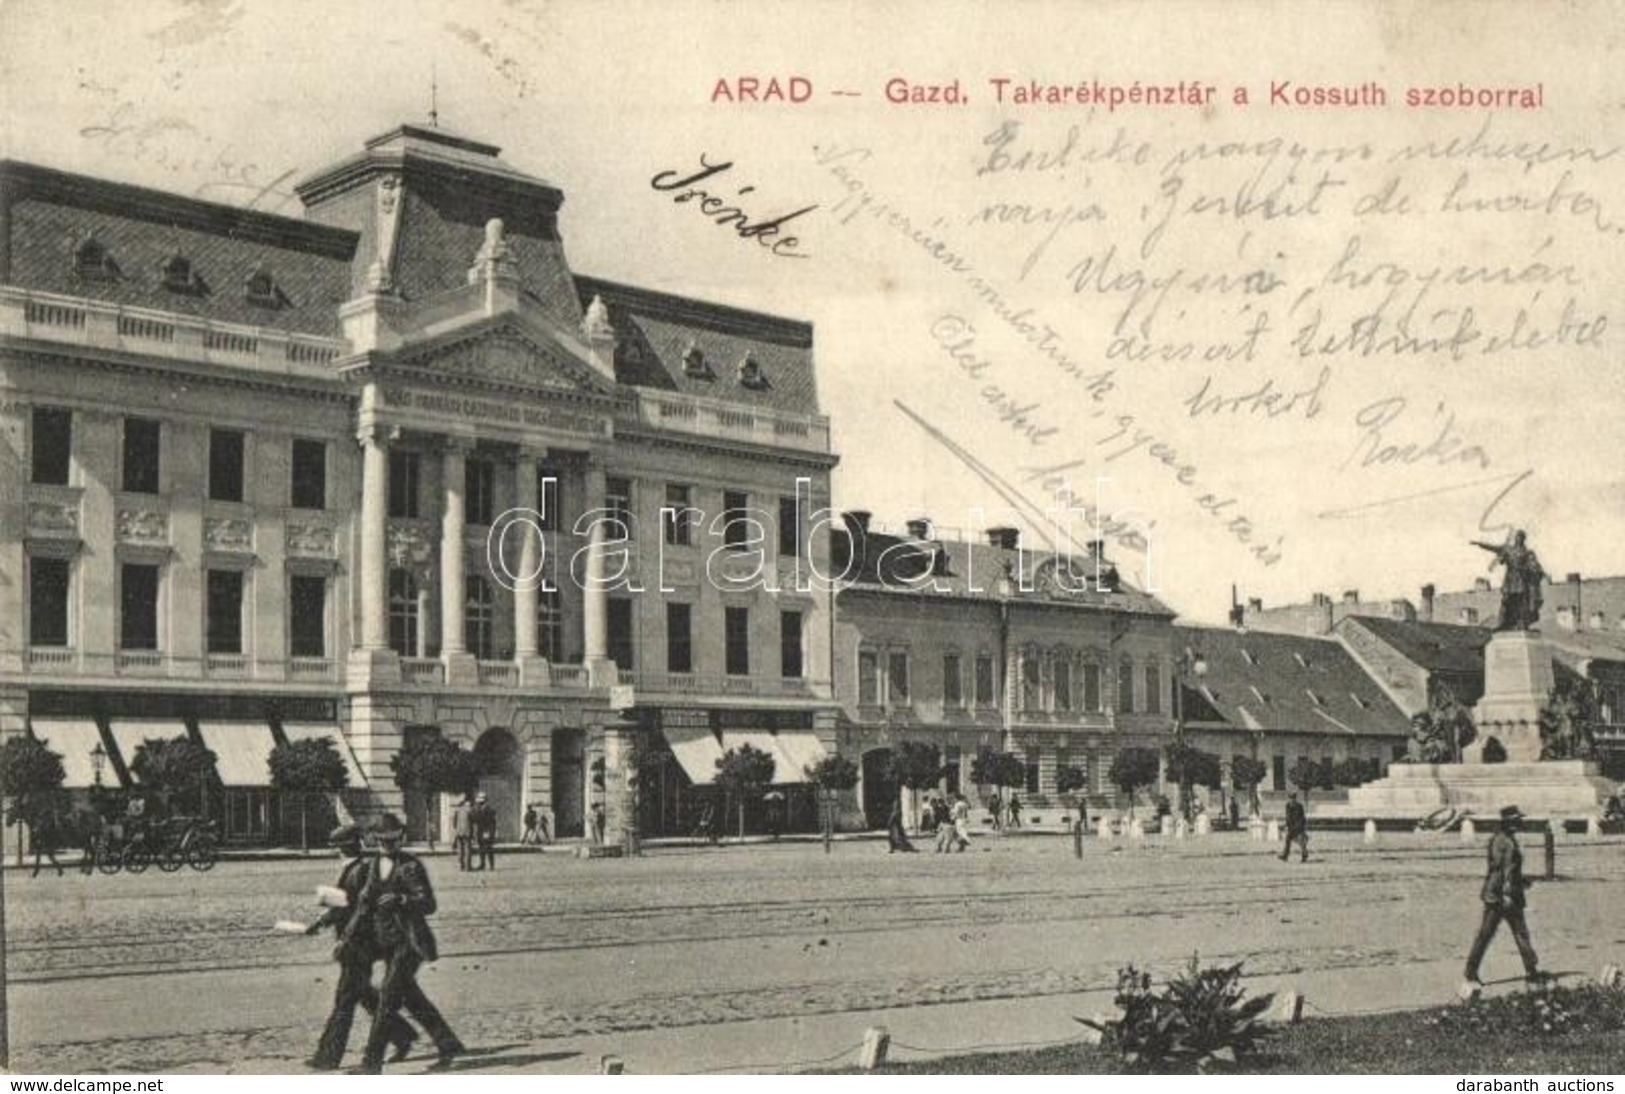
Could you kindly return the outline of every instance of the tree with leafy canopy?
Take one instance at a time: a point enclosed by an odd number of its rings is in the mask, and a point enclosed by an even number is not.
[[[1069,807],[1076,804],[1076,799],[1083,797],[1087,793],[1088,785],[1087,772],[1082,768],[1074,765],[1059,769],[1056,773],[1056,788],[1058,794],[1072,797]]]
[[[991,786],[1003,789],[1018,790],[1026,785],[1026,765],[1021,756],[1010,752],[998,752],[984,747],[973,760],[971,770],[971,780],[979,786]]]
[[[1264,762],[1253,757],[1239,756],[1233,759],[1231,768],[1232,784],[1235,791],[1246,794],[1248,798],[1250,816],[1258,816],[1261,812],[1261,804],[1258,788],[1268,773],[1268,767]]]
[[[1328,785],[1328,775],[1329,765],[1325,765],[1307,756],[1300,756],[1288,771],[1288,781],[1303,794],[1305,804],[1309,799],[1311,791]]]
[[[1179,788],[1179,810],[1181,816],[1190,819],[1192,806],[1192,787],[1198,785],[1209,787],[1221,785],[1221,762],[1218,756],[1208,753],[1185,742],[1175,741],[1166,746],[1163,753],[1167,778],[1176,782]]]
[[[943,767],[941,752],[938,745],[914,741],[902,741],[893,749],[889,765],[889,777],[901,787],[915,792],[935,787],[942,777]],[[919,818],[916,814],[915,821],[917,827]]]
[[[1335,786],[1352,788],[1361,786],[1372,778],[1372,768],[1370,762],[1358,757],[1351,756],[1333,764],[1333,782]]]
[[[816,763],[804,767],[804,773],[809,781],[820,789],[827,851],[830,837],[834,830],[835,814],[834,806],[827,792],[847,791],[856,786],[859,780],[859,769],[852,760],[837,753],[831,753],[821,757]]]
[[[207,785],[218,781],[217,758],[212,751],[182,734],[172,738],[145,739],[135,750],[128,767],[146,793],[157,795],[165,816],[174,815],[176,811],[186,814],[202,814]]]
[[[6,802],[5,821],[7,825],[23,824],[28,827],[36,849],[36,857],[45,840],[54,839],[67,809],[67,796],[63,788],[65,773],[61,756],[31,734],[11,738],[0,746],[0,796]]]
[[[1119,749],[1113,758],[1107,773],[1108,781],[1128,798],[1130,818],[1134,816],[1135,796],[1138,790],[1155,784],[1159,775],[1159,757],[1155,749],[1133,746]]]
[[[436,735],[424,735],[410,738],[404,747],[389,760],[396,785],[404,791],[428,794],[464,794],[472,792],[478,784],[478,765],[472,752],[461,744]]]
[[[349,784],[348,770],[332,738],[324,736],[292,741],[273,747],[268,759],[271,786],[280,791],[297,795],[300,807],[301,850],[309,851],[308,826],[308,806],[311,795],[336,793]]]
[[[743,839],[745,831],[745,802],[753,799],[773,783],[776,765],[775,757],[748,744],[744,744],[729,750],[716,760],[716,783],[737,806],[738,836]]]

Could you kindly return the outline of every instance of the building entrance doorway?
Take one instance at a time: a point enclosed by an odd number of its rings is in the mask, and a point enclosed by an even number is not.
[[[554,834],[556,838],[583,837],[584,832],[585,731],[580,729],[562,728],[553,731],[551,737],[551,802],[554,815]]]
[[[891,809],[898,796],[899,788],[891,773],[893,753],[888,747],[864,753],[861,764],[862,806],[866,827],[870,829],[884,828],[889,818]]]
[[[525,750],[510,731],[502,728],[491,728],[481,735],[473,749],[478,779],[478,790],[486,795],[489,806],[495,811],[497,839],[502,842],[518,842],[522,829]]]

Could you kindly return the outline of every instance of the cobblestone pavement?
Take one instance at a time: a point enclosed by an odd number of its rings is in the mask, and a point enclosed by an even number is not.
[[[1243,836],[1221,836],[1201,841],[1135,846],[1088,843],[1080,861],[1064,837],[984,838],[970,854],[890,856],[876,843],[838,844],[832,856],[807,843],[658,851],[638,860],[579,860],[559,854],[511,856],[492,874],[460,874],[445,857],[429,860],[442,908],[434,920],[443,955],[423,981],[466,1042],[487,1049],[493,1068],[520,1069],[547,1058],[535,1045],[573,1036],[897,1007],[1070,995],[1111,986],[1118,966],[1130,961],[1166,972],[1199,950],[1204,959],[1243,959],[1256,974],[1314,973],[1452,960],[1464,951],[1475,923],[1482,851],[1449,838],[1394,836],[1369,849],[1355,837],[1323,837],[1309,866],[1281,863]],[[308,1053],[333,988],[327,941],[270,933],[277,918],[310,918],[313,886],[331,880],[330,862],[225,863],[209,874],[29,878],[16,870],[7,876],[14,1065],[35,1072],[181,1071],[294,1070]],[[1625,842],[1567,843],[1561,850],[1562,880],[1532,897],[1531,929],[1549,964],[1587,969],[1625,945],[1625,920],[1617,914],[1625,875]],[[1493,949],[1491,972],[1511,972],[1517,963],[1509,945]],[[1428,1000],[1378,999],[1376,1005],[1417,1005]]]

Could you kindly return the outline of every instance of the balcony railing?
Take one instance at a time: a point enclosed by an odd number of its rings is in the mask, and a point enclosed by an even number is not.
[[[134,650],[120,650],[115,655],[115,670],[120,673],[154,675],[163,673],[165,667],[165,654],[160,651]]]
[[[635,393],[636,416],[642,424],[655,428],[741,441],[773,447],[828,452],[830,441],[828,419],[822,416],[791,414],[758,408],[743,409],[734,404],[686,395],[674,395],[641,389]]]
[[[249,676],[249,658],[240,654],[222,654],[212,653],[205,656],[205,671],[210,677],[243,678]]]
[[[10,335],[180,359],[225,364],[254,371],[303,378],[334,378],[329,363],[348,348],[344,340],[297,334],[265,328],[215,322],[194,317],[9,287],[0,289],[0,335]]]
[[[78,659],[78,651],[71,648],[33,648],[28,651],[28,662],[31,667],[47,671],[58,670],[71,670],[77,667]]]
[[[508,687],[517,687],[519,683],[519,670],[516,663],[509,661],[489,661],[483,660],[478,662],[478,676],[480,684]]]
[[[557,687],[575,687],[584,688],[588,687],[590,682],[588,670],[584,665],[561,664],[553,663],[549,667],[552,684]]]
[[[403,682],[420,685],[438,685],[444,682],[443,662],[433,658],[402,658],[400,663]]]
[[[288,662],[288,674],[290,678],[301,680],[333,680],[336,674],[336,663],[333,659],[314,657],[291,657]]]

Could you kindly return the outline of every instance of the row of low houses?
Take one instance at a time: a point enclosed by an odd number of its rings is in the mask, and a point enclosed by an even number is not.
[[[1300,757],[1384,763],[1404,750],[1410,716],[1443,681],[1466,699],[1482,681],[1483,629],[1356,615],[1290,633],[1178,626],[1171,608],[1123,580],[1098,543],[1062,552],[1001,527],[973,540],[940,537],[926,520],[889,533],[862,512],[832,514],[830,425],[819,409],[812,328],[801,322],[575,274],[565,258],[559,189],[506,163],[496,147],[436,129],[402,126],[303,182],[304,219],[273,216],[26,164],[0,163],[0,735],[31,733],[62,755],[70,789],[141,790],[130,763],[144,739],[187,735],[215,751],[221,785],[208,798],[231,841],[276,840],[283,803],[269,785],[267,757],[280,742],[327,736],[345,759],[351,810],[402,809],[419,835],[444,826],[444,802],[398,788],[390,762],[410,741],[438,735],[469,746],[507,838],[534,804],[560,836],[582,835],[600,803],[610,832],[683,833],[716,804],[716,760],[745,743],[774,756],[776,789],[751,822],[810,828],[818,811],[803,771],[832,752],[852,758],[861,780],[838,804],[843,825],[882,823],[896,792],[888,760],[903,740],[939,746],[945,790],[974,793],[970,765],[984,749],[1018,754],[1031,807],[1055,805],[1058,773],[1076,767],[1097,805],[1115,800],[1105,773],[1118,749],[1163,746],[1178,730],[1228,763],[1241,754],[1267,762],[1272,793]],[[1574,672],[1618,682],[1622,661],[1576,637],[1564,654]]]

